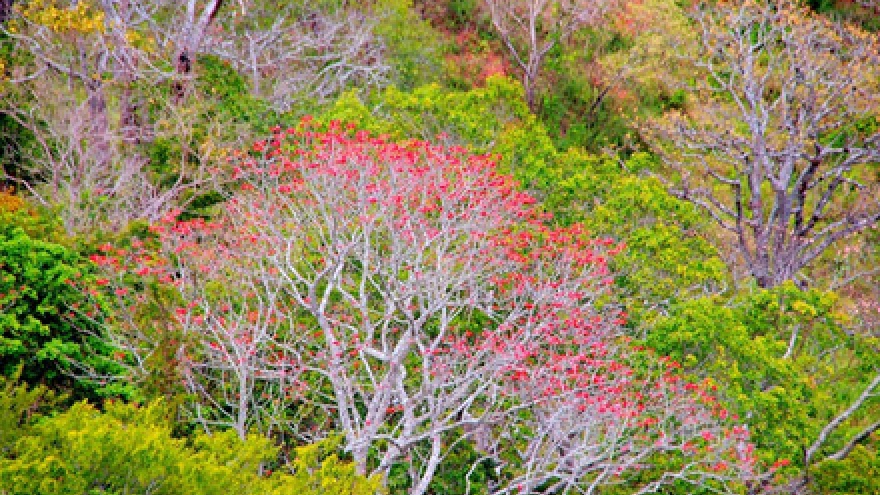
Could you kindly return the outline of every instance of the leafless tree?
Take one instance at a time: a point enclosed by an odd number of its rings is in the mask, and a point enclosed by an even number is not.
[[[198,122],[198,110],[205,102],[186,99],[197,57],[206,53],[216,53],[250,76],[256,94],[270,99],[280,109],[287,110],[298,97],[326,99],[351,84],[378,85],[385,83],[389,67],[383,63],[383,44],[372,35],[377,17],[350,7],[327,13],[293,3],[279,9],[276,3],[253,0],[230,1],[104,0],[90,4],[69,0],[49,6],[23,3],[11,11],[13,18],[0,28],[14,43],[16,64],[8,68],[14,90],[5,92],[1,109],[36,136],[36,146],[19,168],[27,169],[29,179],[47,180],[43,185],[4,173],[5,181],[16,181],[46,205],[59,206],[69,231],[85,232],[106,221],[106,226],[118,226],[134,218],[156,219],[169,209],[180,205],[185,192],[205,183],[200,145],[219,149],[225,136],[234,139],[236,125],[225,122],[226,130],[216,128],[217,122]],[[152,164],[141,146],[163,136],[179,142],[181,154],[174,180],[164,177],[160,188],[154,171],[169,164]],[[199,125],[208,132],[195,133]],[[201,143],[183,141],[197,138]]]
[[[880,132],[871,123],[880,102],[877,84],[878,50],[871,36],[855,27],[836,23],[788,1],[768,3],[750,0],[736,4],[700,4],[693,13],[700,36],[699,54],[692,60],[701,71],[690,112],[671,114],[648,125],[646,134],[669,167],[663,175],[674,194],[699,206],[735,239],[732,245],[760,287],[770,287],[789,280],[805,283],[798,275],[833,244],[863,231],[880,220],[880,188],[878,178],[880,155]]]
[[[485,0],[494,26],[511,56],[522,72],[522,79],[528,105],[533,112],[537,109],[536,95],[538,79],[547,54],[559,43],[564,43],[576,31],[585,27],[601,23],[616,4],[614,0]]]
[[[193,120],[178,107],[164,108],[167,117],[153,129],[154,137],[179,139],[179,154],[166,157],[172,161],[164,165],[174,170],[163,175],[161,185],[157,170],[151,168],[148,158],[135,150],[126,150],[125,135],[114,125],[101,135],[102,146],[94,147],[95,129],[91,120],[94,109],[75,95],[59,91],[59,80],[45,75],[39,84],[29,85],[30,96],[18,96],[34,100],[29,108],[8,108],[4,113],[31,133],[33,140],[21,149],[21,162],[15,175],[3,174],[4,178],[29,193],[30,197],[47,208],[56,209],[66,231],[71,234],[89,234],[99,228],[120,229],[133,220],[156,221],[173,208],[183,207],[196,196],[192,194],[198,187],[210,191],[216,184],[215,176],[209,172],[210,157],[218,151],[214,146],[197,146]],[[218,123],[204,122],[207,132],[202,139],[215,140],[218,147],[224,138],[219,135]]]
[[[70,0],[54,6],[63,17],[72,19],[60,24],[45,16],[45,6],[30,6],[25,4],[13,12],[16,29],[3,28],[6,35],[15,40],[19,48],[33,57],[36,63],[15,80],[23,81],[38,76],[47,70],[53,70],[77,79],[95,92],[107,83],[106,75],[111,74],[111,81],[136,79],[152,84],[177,77],[187,78],[196,56],[202,52],[207,30],[218,14],[223,0],[211,0],[203,5],[195,0],[180,2],[165,0],[102,0],[93,5]],[[169,47],[174,51],[173,60],[166,60],[163,52]]]
[[[99,226],[117,228],[134,219],[155,220],[172,208],[183,206],[182,199],[195,197],[184,193],[209,183],[213,177],[206,173],[206,154],[215,153],[224,141],[217,122],[197,121],[199,101],[183,107],[181,98],[167,96],[167,83],[176,84],[189,76],[176,73],[161,47],[174,47],[179,53],[201,49],[207,24],[221,4],[214,2],[201,12],[194,1],[186,3],[138,0],[108,0],[96,3],[60,2],[51,11],[42,5],[19,4],[10,22],[0,27],[14,42],[15,56],[20,63],[8,68],[13,86],[3,94],[1,110],[35,136],[17,167],[27,173],[16,177],[4,171],[3,178],[29,191],[38,202],[58,210],[69,233],[89,233]],[[151,163],[140,144],[158,138],[167,138],[179,143],[180,159],[161,164]]]
[[[250,80],[252,93],[269,100],[278,111],[288,111],[295,102],[304,99],[321,102],[333,97],[349,87],[376,88],[386,85],[389,81],[391,67],[386,63],[384,42],[375,34],[375,26],[382,21],[383,12],[367,12],[352,8],[323,11],[294,4],[279,5],[270,3],[261,7],[253,6],[246,15],[228,16],[212,31],[208,41],[208,51],[227,61]]]

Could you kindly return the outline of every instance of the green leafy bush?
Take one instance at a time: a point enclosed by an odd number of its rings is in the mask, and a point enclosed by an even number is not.
[[[844,461],[830,460],[822,463],[817,467],[815,475],[815,486],[818,492],[827,495],[857,495],[876,494],[880,493],[880,456],[877,455],[877,451],[863,446],[857,446],[849,456]]]
[[[29,434],[19,439],[10,455],[0,461],[0,493],[8,495],[118,494],[191,495],[374,495],[380,491],[380,479],[367,479],[356,474],[354,466],[327,452],[335,449],[332,441],[307,446],[296,450],[296,458],[289,470],[283,467],[274,473],[268,467],[276,463],[278,451],[267,438],[252,436],[242,440],[230,431],[207,436],[199,435],[190,441],[174,438],[167,417],[169,412],[161,403],[156,402],[144,407],[110,403],[104,413],[85,403],[76,404],[70,410],[35,425]]]
[[[689,372],[711,378],[730,405],[731,414],[738,414],[750,423],[753,439],[765,461],[786,459],[791,462],[790,473],[803,468],[803,451],[815,441],[820,430],[833,418],[845,410],[861,392],[879,362],[871,341],[845,332],[846,316],[840,312],[837,295],[817,290],[802,291],[789,283],[771,290],[755,289],[738,294],[727,302],[720,296],[683,301],[671,308],[668,315],[657,320],[647,338],[648,345],[680,361]],[[835,430],[826,445],[827,449],[840,448],[844,442],[862,429],[877,412],[876,403],[867,405],[849,421]],[[830,472],[841,467],[832,463],[822,468]],[[861,463],[856,456],[851,462]]]
[[[581,222],[595,235],[612,237],[627,243],[627,248],[612,260],[620,293],[633,316],[638,319],[648,317],[647,311],[662,309],[677,300],[717,292],[725,286],[727,279],[727,268],[712,245],[699,234],[706,222],[693,206],[671,196],[657,180],[643,176],[641,172],[654,166],[651,156],[637,153],[624,163],[608,158],[591,155],[577,149],[571,149],[560,155],[551,173],[556,176],[548,181],[544,197],[546,207],[562,222]]]
[[[24,208],[13,212],[0,212],[0,374],[9,378],[20,367],[22,380],[30,384],[45,384],[56,390],[68,390],[78,397],[92,397],[127,393],[131,390],[126,386],[74,380],[71,375],[81,370],[76,366],[82,366],[101,375],[113,375],[122,370],[113,360],[114,351],[99,339],[102,309],[89,303],[82,288],[94,282],[88,262],[73,249],[38,236],[54,236],[51,228]]]
[[[349,123],[357,123],[358,128],[381,134],[387,134],[396,139],[416,138],[466,146],[476,153],[500,153],[502,170],[513,173],[526,187],[544,189],[552,186],[556,178],[551,172],[558,153],[542,124],[529,112],[524,100],[521,84],[511,79],[499,76],[491,76],[484,87],[463,91],[450,91],[436,84],[419,87],[411,91],[389,88],[374,98],[364,102],[351,92],[344,95],[333,105],[318,116],[318,120],[326,124],[333,120]]]
[[[16,370],[10,377],[0,376],[0,457],[6,455],[14,445],[17,440],[27,434],[33,420],[40,413],[54,405],[57,399],[55,394],[42,385],[31,388],[20,382],[20,370]]]
[[[442,64],[437,47],[440,43],[439,37],[428,22],[420,18],[413,8],[413,0],[373,0],[372,11],[383,17],[376,27],[376,33],[388,47],[389,64],[392,68],[394,81],[399,87],[409,89],[422,85],[439,77]]]

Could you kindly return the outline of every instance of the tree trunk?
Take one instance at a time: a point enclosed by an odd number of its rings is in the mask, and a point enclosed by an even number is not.
[[[111,145],[109,137],[109,122],[106,99],[102,82],[98,80],[94,80],[87,83],[87,102],[89,113],[88,139],[94,152],[96,165],[105,169],[110,166],[111,156]]]
[[[523,84],[527,105],[531,113],[535,114],[538,111],[536,98],[535,77],[526,70],[523,77]]]
[[[209,28],[214,21],[220,9],[223,5],[224,0],[212,0],[203,7],[200,14],[196,16],[196,0],[189,0],[186,7],[187,11],[182,38],[178,40],[178,50],[174,62],[176,77],[172,87],[172,100],[176,105],[183,102],[188,91],[188,84],[192,71],[195,58],[201,48],[204,39]]]
[[[140,142],[141,134],[140,130],[141,126],[140,120],[138,115],[139,109],[139,105],[135,100],[130,82],[125,82],[120,99],[120,124],[123,141],[128,144],[136,144]]]
[[[140,106],[136,100],[133,91],[133,86],[137,79],[138,59],[123,39],[119,41],[120,50],[119,65],[120,80],[122,88],[120,98],[120,127],[123,141],[128,144],[135,144],[139,142],[142,136],[139,114]],[[118,7],[122,19],[128,19],[130,6],[128,0],[121,0]]]
[[[435,435],[432,439],[431,453],[429,457],[425,471],[422,475],[416,486],[411,489],[410,495],[424,495],[428,491],[430,483],[439,464],[441,459],[442,447],[442,440],[439,435]]]
[[[352,458],[354,462],[356,468],[357,474],[363,476],[367,476],[367,466],[369,447],[367,446],[361,446],[353,449],[352,454]]]
[[[247,424],[249,408],[250,389],[247,376],[245,376],[246,371],[241,373],[238,382],[239,393],[235,426],[236,431],[241,440],[245,440],[247,436]]]
[[[175,67],[176,77],[172,86],[172,100],[175,105],[181,104],[185,99],[188,88],[188,80],[192,71],[192,61],[191,56],[187,48],[183,48],[178,54],[175,61]]]

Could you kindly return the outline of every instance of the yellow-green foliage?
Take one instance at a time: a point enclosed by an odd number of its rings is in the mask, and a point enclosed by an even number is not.
[[[880,458],[876,451],[863,446],[857,446],[849,456],[842,461],[830,460],[819,465],[815,471],[815,485],[817,492],[826,495],[875,495],[880,493]]]
[[[552,172],[557,154],[555,146],[541,123],[529,112],[524,100],[521,85],[512,79],[500,76],[488,77],[485,87],[462,91],[452,91],[435,84],[426,85],[410,91],[389,88],[369,102],[371,109],[353,93],[347,93],[317,118],[323,123],[335,120],[347,123],[356,123],[358,128],[381,134],[388,134],[396,139],[423,139],[467,146],[476,153],[497,153],[501,155],[501,169],[514,174],[528,188],[546,189],[553,186],[555,176]]]
[[[60,2],[56,0],[33,0],[26,3],[22,10],[23,16],[30,21],[47,27],[53,31],[63,33],[67,32],[85,34],[104,31],[104,12],[89,1],[67,2]]]
[[[384,493],[379,475],[368,478],[358,475],[352,463],[342,461],[333,453],[341,441],[340,437],[332,437],[325,441],[297,448],[292,468],[292,474],[273,477],[273,495],[371,495]]]
[[[376,27],[376,33],[388,47],[389,61],[393,71],[395,83],[406,88],[417,86],[437,78],[439,70],[442,65],[437,48],[439,37],[430,24],[419,16],[413,7],[413,0],[373,0],[367,4],[371,11],[380,15],[382,20]]]
[[[583,223],[590,232],[599,237],[611,237],[626,243],[628,248],[613,259],[612,265],[617,277],[618,292],[626,299],[628,311],[636,317],[647,317],[643,310],[696,295],[715,292],[725,283],[727,269],[715,250],[707,240],[696,234],[705,222],[693,206],[670,195],[658,181],[637,173],[654,166],[649,155],[637,153],[624,163],[614,159],[590,155],[576,148],[560,154],[553,170],[556,179],[551,181],[544,198],[546,207],[562,221]]]
[[[10,450],[17,440],[26,434],[32,418],[39,412],[55,403],[56,399],[54,392],[41,385],[30,389],[26,384],[19,382],[21,371],[19,367],[8,379],[0,374],[0,457]]]
[[[845,333],[843,325],[847,318],[841,314],[837,294],[815,290],[802,291],[789,282],[771,290],[756,289],[745,291],[726,301],[719,296],[683,301],[672,307],[666,316],[658,319],[646,341],[650,346],[681,361],[688,372],[712,377],[731,410],[748,422],[760,457],[768,461],[789,460],[792,466],[785,470],[791,475],[802,468],[803,448],[812,444],[823,426],[848,407],[862,390],[878,364],[874,341]],[[833,432],[819,458],[841,448],[846,441],[876,419],[878,403],[868,403],[859,412]],[[829,476],[823,483],[833,485],[831,473],[858,469],[857,464],[876,462],[877,442],[868,441],[866,459],[852,458],[840,463],[827,463],[822,469]],[[870,491],[822,491],[818,493],[880,493],[880,477]]]
[[[199,435],[190,441],[173,438],[166,408],[157,402],[141,408],[132,405],[110,404],[103,413],[87,403],[79,403],[64,413],[35,425],[29,435],[20,438],[10,454],[0,461],[0,493],[7,495],[47,495],[105,493],[123,494],[188,495],[374,495],[380,491],[380,479],[367,479],[356,474],[354,466],[324,452],[335,447],[332,442],[299,448],[291,471],[281,467],[273,474],[268,468],[277,458],[277,450],[265,437],[253,436],[241,441],[232,431],[209,436]]]

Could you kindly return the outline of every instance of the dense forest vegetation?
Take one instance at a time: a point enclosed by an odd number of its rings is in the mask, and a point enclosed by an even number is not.
[[[880,4],[866,0],[0,0],[0,495],[73,494],[432,494],[880,494]]]

